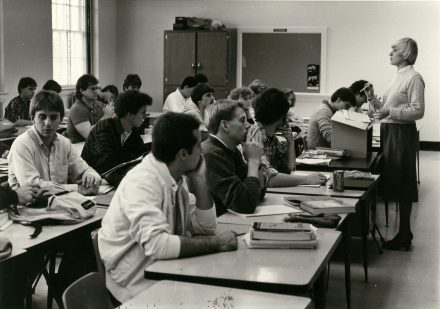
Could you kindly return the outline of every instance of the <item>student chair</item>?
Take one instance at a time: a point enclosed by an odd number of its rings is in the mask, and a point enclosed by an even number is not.
[[[105,280],[102,275],[96,272],[92,272],[77,280],[68,287],[63,294],[62,298],[63,304],[65,309],[89,308],[98,309],[107,309],[114,308],[112,304],[107,290],[105,286]]]

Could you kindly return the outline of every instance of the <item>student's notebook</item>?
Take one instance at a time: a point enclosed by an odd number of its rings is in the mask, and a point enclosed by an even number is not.
[[[245,214],[236,212],[229,209],[227,210],[230,212],[241,216],[246,218],[250,217],[265,216],[276,215],[292,213],[296,212],[300,212],[300,211],[292,207],[281,204],[276,204],[274,205],[268,205],[260,206],[256,207],[256,209],[254,213],[250,214]]]

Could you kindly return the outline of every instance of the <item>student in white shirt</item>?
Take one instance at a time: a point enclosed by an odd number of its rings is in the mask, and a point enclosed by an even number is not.
[[[238,246],[234,232],[225,232],[215,235],[216,227],[216,211],[207,187],[205,162],[201,154],[201,137],[197,120],[188,115],[170,112],[163,115],[156,120],[153,130],[152,152],[144,158],[142,162],[128,172],[121,182],[102,221],[102,227],[99,232],[99,250],[106,269],[106,285],[117,300],[124,302],[151,286],[155,281],[144,279],[144,269],[156,260],[177,258],[223,251],[235,250]],[[200,235],[194,239],[193,235]],[[215,267],[215,258],[212,265]]]
[[[179,88],[175,91],[168,95],[167,99],[165,101],[163,108],[163,112],[169,112],[167,111],[176,112],[183,112],[184,108],[192,93],[192,92],[198,83],[195,77],[187,76],[182,82]]]

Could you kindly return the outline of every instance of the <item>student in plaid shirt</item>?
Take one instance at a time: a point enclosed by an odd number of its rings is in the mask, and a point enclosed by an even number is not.
[[[18,91],[19,95],[11,100],[7,106],[5,110],[5,118],[15,123],[16,126],[22,126],[31,125],[32,123],[30,116],[30,102],[34,95],[37,85],[36,81],[30,77],[24,77],[19,80],[18,86]]]
[[[255,113],[256,123],[249,129],[247,137],[247,142],[255,142],[263,148],[263,154],[261,160],[262,167],[265,172],[268,187],[274,187],[293,186],[305,184],[320,184],[326,182],[326,177],[318,173],[313,173],[306,176],[301,176],[290,173],[295,170],[295,157],[294,140],[290,126],[287,123],[287,114],[290,106],[283,92],[275,88],[271,88],[256,98],[255,107]],[[275,135],[275,131],[283,130],[282,131],[287,143],[281,143]]]

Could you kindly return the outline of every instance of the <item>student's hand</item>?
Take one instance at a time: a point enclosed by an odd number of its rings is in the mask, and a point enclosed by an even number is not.
[[[251,161],[260,162],[263,151],[262,147],[260,147],[257,143],[253,142],[247,142],[243,144],[243,152],[245,159],[249,162]]]
[[[294,134],[293,136],[292,131],[290,125],[288,125],[288,124],[284,126],[283,131],[283,135],[286,140],[288,144],[290,144],[294,143]]]
[[[112,117],[114,113],[114,109],[108,106],[104,106],[102,110],[103,110],[104,115],[103,116],[104,118],[108,118]]]
[[[90,168],[83,173],[82,177],[81,182],[84,187],[88,188],[94,185],[98,186],[101,184],[102,180],[100,176],[97,172]]]
[[[214,236],[216,241],[217,249],[219,252],[232,251],[237,249],[237,238],[235,233],[231,231],[226,231]]]
[[[390,111],[388,107],[383,107],[382,109],[373,114],[373,117],[376,119],[380,120],[387,117],[390,113]]]
[[[42,188],[38,186],[37,187],[37,192],[35,198],[38,199],[42,199],[46,198],[51,195],[49,188]]]
[[[305,184],[316,185],[321,184],[325,184],[325,183],[327,180],[326,176],[320,173],[312,173],[306,176],[305,177]]]
[[[19,204],[24,205],[35,202],[38,193],[40,188],[37,184],[26,184],[24,185],[19,187],[16,191],[18,198],[18,200]]]
[[[368,99],[369,98],[373,98],[374,96],[374,88],[372,84],[371,83],[367,83],[364,85],[365,89],[364,91]]]
[[[193,170],[188,172],[185,174],[188,178],[192,178],[200,176],[204,176],[206,172],[206,165],[205,160],[202,154],[201,153],[197,166]]]

